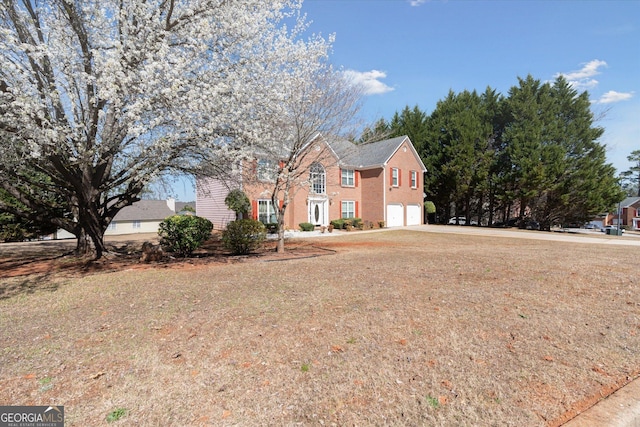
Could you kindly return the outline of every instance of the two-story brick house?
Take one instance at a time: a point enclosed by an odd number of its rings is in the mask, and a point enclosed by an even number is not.
[[[375,224],[383,220],[387,226],[423,224],[423,177],[426,169],[409,138],[404,136],[372,143],[357,145],[345,140],[328,141],[319,135],[304,149],[319,155],[306,155],[307,163],[300,166],[304,178],[290,195],[290,201],[285,213],[285,227],[295,230],[301,222],[309,222],[318,226],[327,226],[332,219],[357,217]],[[241,183],[226,183],[212,179],[197,179],[197,215],[210,219],[216,228],[221,229],[236,216],[224,206],[224,199],[230,188],[241,187],[252,202],[252,217],[267,223],[275,222],[275,211],[271,201],[272,181],[269,171],[278,166],[273,162],[258,157],[252,166],[245,167]]]

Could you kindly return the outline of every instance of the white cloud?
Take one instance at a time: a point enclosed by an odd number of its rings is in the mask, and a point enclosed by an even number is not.
[[[367,95],[382,94],[395,90],[392,88],[379,80],[387,77],[385,72],[377,70],[373,70],[365,72],[362,72],[354,70],[345,70],[344,73],[346,78],[362,88],[364,94]]]
[[[579,70],[566,73],[558,73],[555,77],[562,76],[577,90],[585,90],[596,87],[599,82],[595,79],[592,78],[600,73],[599,68],[608,66],[606,62],[601,60],[596,59],[584,64],[582,68]]]
[[[606,104],[618,102],[628,100],[633,97],[634,92],[624,93],[613,91],[608,91],[600,97],[597,103],[602,104]]]
[[[427,1],[428,0],[411,0],[409,1],[410,5],[415,7],[419,6]]]

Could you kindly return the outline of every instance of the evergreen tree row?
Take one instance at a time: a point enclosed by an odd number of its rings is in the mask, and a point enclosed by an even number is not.
[[[605,129],[595,126],[587,92],[579,93],[561,76],[552,83],[542,82],[529,76],[510,89],[506,98],[489,87],[482,93],[464,91],[460,93],[449,92],[446,98],[438,102],[430,116],[416,107],[396,112],[390,122],[381,120],[365,134],[409,135],[428,169],[425,179],[426,198],[435,203],[439,221],[446,222],[452,217],[466,217],[466,224],[475,219],[479,224],[491,225],[516,221],[537,221],[542,229],[549,230],[553,225],[583,223],[616,204],[623,196],[612,165],[605,162],[605,146],[598,141]]]

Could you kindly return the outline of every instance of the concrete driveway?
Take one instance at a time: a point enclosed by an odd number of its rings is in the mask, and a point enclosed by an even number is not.
[[[630,232],[626,232],[621,236],[617,236],[607,235],[599,231],[572,229],[564,232],[558,231],[548,232],[544,231],[522,230],[510,228],[494,228],[484,227],[426,224],[428,225],[421,225],[404,227],[405,229],[428,232],[458,234],[474,235],[496,237],[502,237],[557,241],[611,245],[621,245],[640,246],[640,233]]]

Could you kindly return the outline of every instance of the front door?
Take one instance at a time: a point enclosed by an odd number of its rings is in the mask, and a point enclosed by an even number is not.
[[[328,218],[328,208],[327,200],[318,200],[310,199],[308,204],[309,208],[309,222],[317,226],[324,226],[328,225],[327,216]]]

